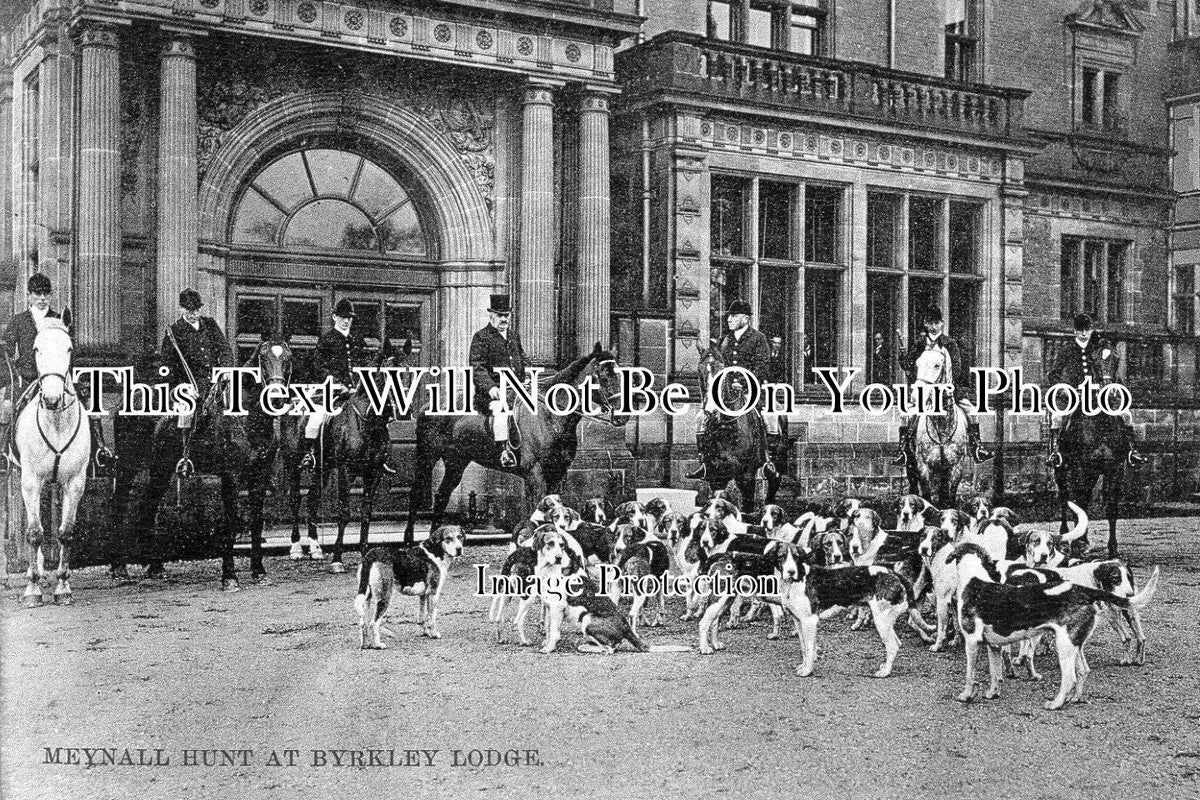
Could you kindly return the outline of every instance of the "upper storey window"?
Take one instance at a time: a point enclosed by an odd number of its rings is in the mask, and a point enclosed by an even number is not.
[[[344,250],[423,257],[428,255],[427,239],[411,198],[394,177],[373,162],[357,154],[333,149],[308,149],[284,155],[259,172],[243,193],[234,218],[232,237],[234,243],[271,246],[289,250]]]
[[[944,74],[947,79],[962,82],[978,82],[977,65],[979,53],[979,31],[981,27],[976,0],[945,0],[945,35]]]
[[[828,55],[828,19],[827,0],[793,0],[789,2],[758,0],[745,4],[739,0],[707,0],[707,34],[710,38],[790,51],[805,55]]]

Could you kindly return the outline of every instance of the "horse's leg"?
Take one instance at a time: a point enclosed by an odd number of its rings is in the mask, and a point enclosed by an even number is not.
[[[234,545],[237,516],[237,499],[238,491],[237,482],[232,472],[226,471],[221,476],[221,490],[223,511],[220,534],[220,547],[222,564],[222,591],[235,592],[240,590],[234,558]]]
[[[292,521],[291,543],[289,554],[291,560],[297,561],[303,558],[300,529],[300,507],[302,502],[301,487],[301,477],[298,460],[289,452],[284,459],[284,468],[287,478],[289,495],[288,499],[290,508]]]
[[[1121,497],[1122,487],[1124,477],[1122,470],[1118,470],[1105,475],[1103,479],[1103,492],[1105,503],[1109,530],[1108,543],[1108,558],[1113,559],[1118,558],[1117,534],[1117,526],[1118,508]]]
[[[144,555],[147,565],[147,578],[162,578],[164,573],[163,560],[156,547],[155,525],[157,512],[162,499],[168,489],[171,480],[174,460],[164,458],[151,465],[145,496],[136,517],[136,533],[141,544],[139,548]]]
[[[112,581],[120,583],[129,581],[127,563],[129,559],[128,538],[119,534],[123,528],[135,472],[131,467],[124,465],[120,459],[117,463],[113,494],[110,502],[109,515],[109,534],[110,574]]]
[[[248,527],[251,539],[251,571],[252,579],[258,582],[265,582],[266,576],[262,546],[263,542],[264,512],[266,485],[269,474],[268,470],[271,460],[265,456],[253,462],[248,472],[249,483],[248,490]]]
[[[360,530],[360,552],[365,555],[369,547],[368,539],[374,498],[378,483],[379,477],[373,465],[369,465],[364,468],[363,479],[362,519]]]
[[[440,524],[451,495],[458,485],[468,464],[467,462],[453,461],[447,458],[444,462],[445,466],[443,478],[434,499],[430,528],[430,532],[435,531]]]
[[[313,476],[306,497],[307,523],[307,530],[310,547],[310,557],[316,561],[318,557],[312,549],[312,544],[318,541],[318,523],[324,488],[327,477],[323,464],[319,462],[313,472]]]
[[[23,470],[21,484],[27,519],[25,528],[30,558],[27,573],[27,587],[23,596],[23,602],[28,608],[43,605],[40,582],[44,567],[44,553],[42,548],[44,533],[41,517],[41,505],[42,485],[33,468]]]
[[[739,474],[735,480],[737,486],[742,495],[742,506],[741,510],[743,514],[748,516],[752,514],[755,509],[755,500],[757,485],[756,470],[747,473],[745,472]]]
[[[328,571],[335,574],[345,573],[342,557],[345,530],[348,520],[349,508],[349,487],[348,468],[344,463],[335,468],[337,484],[337,534],[334,546],[332,561]]]
[[[66,486],[62,496],[61,521],[58,536],[60,547],[60,562],[57,574],[57,582],[54,595],[56,604],[70,605],[72,601],[72,592],[69,582],[70,573],[69,560],[69,552],[73,539],[73,534],[79,503],[86,487],[87,472],[85,467],[77,473]]]

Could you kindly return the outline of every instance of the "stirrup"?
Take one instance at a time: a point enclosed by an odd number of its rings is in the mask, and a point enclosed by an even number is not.
[[[388,462],[382,462],[381,468],[384,473],[391,475],[397,474],[396,468],[391,466]]]
[[[1140,454],[1131,446],[1127,454],[1126,459],[1127,464],[1131,466],[1135,466],[1146,463],[1148,462],[1148,458]]]
[[[992,459],[994,456],[994,452],[987,449],[981,444],[976,444],[973,449],[973,454],[975,461],[980,462]]]
[[[765,462],[762,468],[764,477],[770,479],[779,477],[778,471],[772,460],[768,458]]]
[[[499,461],[501,467],[506,469],[515,468],[518,464],[517,457],[512,449],[506,441],[502,450]]]
[[[305,471],[313,469],[316,467],[316,458],[312,450],[307,451],[299,463],[299,469]]]
[[[93,457],[93,461],[96,467],[102,469],[106,469],[114,465],[119,458],[109,447],[103,446],[96,451]]]
[[[691,480],[706,478],[706,467],[702,462],[698,467],[684,476],[685,478]]]
[[[1046,459],[1047,465],[1052,468],[1055,469],[1061,468],[1063,464],[1063,459],[1061,454],[1056,448]]]
[[[891,464],[899,466],[906,466],[910,464],[910,458],[907,446],[902,446],[896,456],[892,459]]]

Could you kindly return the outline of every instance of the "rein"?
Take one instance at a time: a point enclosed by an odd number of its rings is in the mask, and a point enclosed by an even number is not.
[[[51,483],[57,483],[61,459],[64,452],[68,450],[76,439],[80,431],[83,415],[81,410],[76,416],[74,431],[64,445],[60,448],[55,448],[49,439],[42,425],[40,412],[35,409],[35,419],[38,431],[44,443],[54,456],[54,461],[50,479]],[[47,409],[39,401],[39,407],[57,415],[64,413],[74,404],[68,405],[61,409],[55,410]]]

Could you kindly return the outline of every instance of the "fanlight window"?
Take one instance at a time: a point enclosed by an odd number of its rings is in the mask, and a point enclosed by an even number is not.
[[[290,153],[267,166],[244,191],[234,219],[233,241],[237,243],[274,246],[289,249],[334,249],[414,256],[427,256],[427,241],[411,198],[394,178],[376,164],[356,154],[328,149],[311,149]]]

